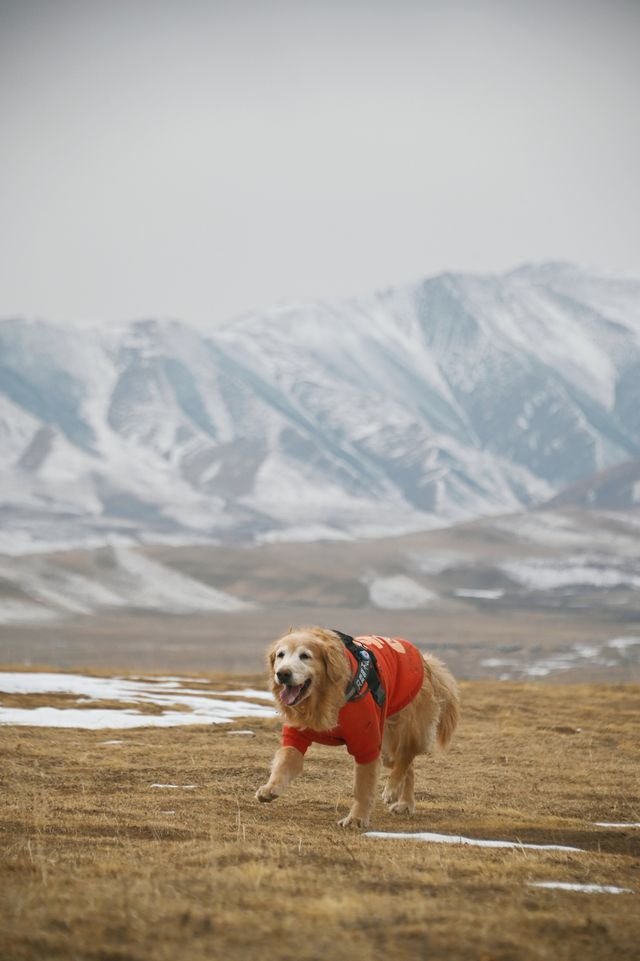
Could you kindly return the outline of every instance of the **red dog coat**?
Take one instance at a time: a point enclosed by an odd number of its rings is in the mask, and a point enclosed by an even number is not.
[[[403,639],[372,636],[363,636],[355,639],[357,643],[367,648],[375,655],[378,671],[385,693],[384,703],[380,708],[369,692],[343,706],[338,715],[338,725],[329,731],[318,731],[284,725],[282,731],[282,746],[295,748],[304,754],[312,742],[334,745],[346,744],[348,751],[360,765],[370,763],[380,756],[385,719],[397,713],[414,699],[423,684],[424,662],[421,654],[415,646]],[[355,659],[345,647],[345,654],[349,659],[353,672],[357,667]]]

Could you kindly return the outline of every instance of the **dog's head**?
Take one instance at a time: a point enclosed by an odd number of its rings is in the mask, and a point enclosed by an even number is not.
[[[345,693],[350,674],[349,663],[342,643],[336,633],[317,627],[294,628],[274,642],[268,652],[268,661],[272,690],[279,708],[290,725],[325,731],[337,725],[337,715],[345,700]]]

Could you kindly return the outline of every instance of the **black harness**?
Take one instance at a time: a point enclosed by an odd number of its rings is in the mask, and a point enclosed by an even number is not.
[[[355,643],[354,638],[334,629],[333,633],[338,636],[346,648],[356,661],[356,673],[349,683],[346,690],[346,701],[356,701],[365,695],[370,692],[380,708],[383,704],[385,699],[385,692],[378,671],[375,655],[365,647]]]

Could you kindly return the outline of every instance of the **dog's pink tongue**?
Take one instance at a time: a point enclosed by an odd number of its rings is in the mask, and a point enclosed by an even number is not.
[[[288,686],[284,685],[280,693],[280,699],[287,705],[293,704],[300,693],[303,685],[298,685]]]

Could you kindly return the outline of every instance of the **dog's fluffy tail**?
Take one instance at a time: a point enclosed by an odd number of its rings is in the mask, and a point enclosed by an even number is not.
[[[458,686],[453,676],[440,660],[430,655],[424,655],[425,660],[432,684],[435,699],[440,705],[440,714],[437,727],[437,740],[441,747],[446,747],[450,741],[457,726],[460,714],[460,695]]]

